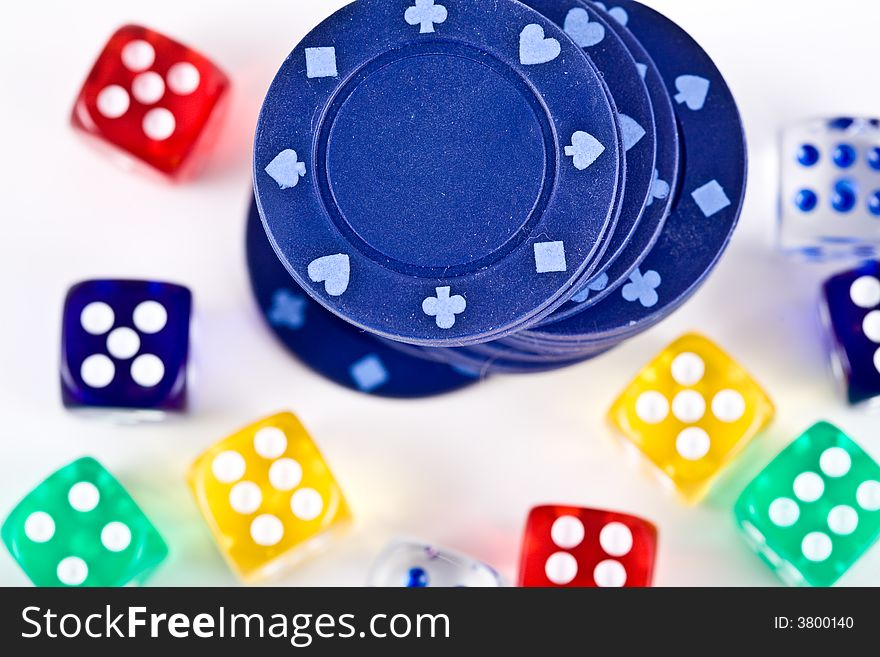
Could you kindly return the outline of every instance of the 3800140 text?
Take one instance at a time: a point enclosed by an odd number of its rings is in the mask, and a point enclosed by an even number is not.
[[[832,630],[837,629],[850,630],[854,628],[854,618],[850,616],[802,616],[794,617],[778,616],[774,618],[773,628],[779,630],[793,629],[808,630],[814,629],[825,630]]]

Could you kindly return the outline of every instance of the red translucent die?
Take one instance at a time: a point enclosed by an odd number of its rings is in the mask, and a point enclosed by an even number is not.
[[[214,141],[230,86],[228,77],[208,59],[183,45],[147,28],[128,24],[115,32],[106,45],[84,83],[72,112],[72,123],[77,128],[168,176],[178,179],[192,175]]]
[[[645,587],[651,585],[657,549],[657,529],[652,523],[631,515],[584,508],[561,506],[539,506],[530,511],[525,531],[520,564],[519,587]]]

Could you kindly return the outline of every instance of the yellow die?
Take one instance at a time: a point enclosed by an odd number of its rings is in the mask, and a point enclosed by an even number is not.
[[[298,560],[330,534],[348,524],[352,515],[341,490],[316,446],[298,419],[292,413],[281,413],[257,422],[216,444],[200,456],[190,469],[189,483],[201,511],[207,521],[224,556],[243,579],[248,580],[268,575]]]
[[[675,341],[645,367],[612,406],[609,415],[610,422],[630,441],[670,480],[687,501],[696,502],[706,494],[713,480],[772,419],[775,410],[768,396],[749,374],[713,342],[697,334],[687,334]]]

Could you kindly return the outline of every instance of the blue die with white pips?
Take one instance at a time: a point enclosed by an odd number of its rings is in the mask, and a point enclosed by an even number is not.
[[[874,260],[834,276],[827,280],[822,289],[821,307],[823,322],[828,333],[832,362],[835,373],[845,392],[846,399],[852,404],[876,404],[880,399],[880,262]]]
[[[158,417],[167,412],[181,412],[187,408],[190,327],[192,308],[192,295],[188,289],[177,284],[155,281],[105,279],[85,281],[73,286],[68,292],[63,311],[61,363],[60,368],[62,402],[70,409],[117,413],[122,412],[132,419]]]

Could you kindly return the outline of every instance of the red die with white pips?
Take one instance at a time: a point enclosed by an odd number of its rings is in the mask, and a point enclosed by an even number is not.
[[[631,515],[600,510],[562,506],[539,506],[530,511],[524,536],[518,585],[525,587],[646,587],[651,585],[657,549],[657,529],[652,523]]]
[[[191,175],[211,146],[219,125],[230,86],[228,77],[207,58],[162,34],[140,26],[129,25],[121,28],[110,38],[85,81],[73,110],[72,123],[77,128],[167,176],[178,179]]]

